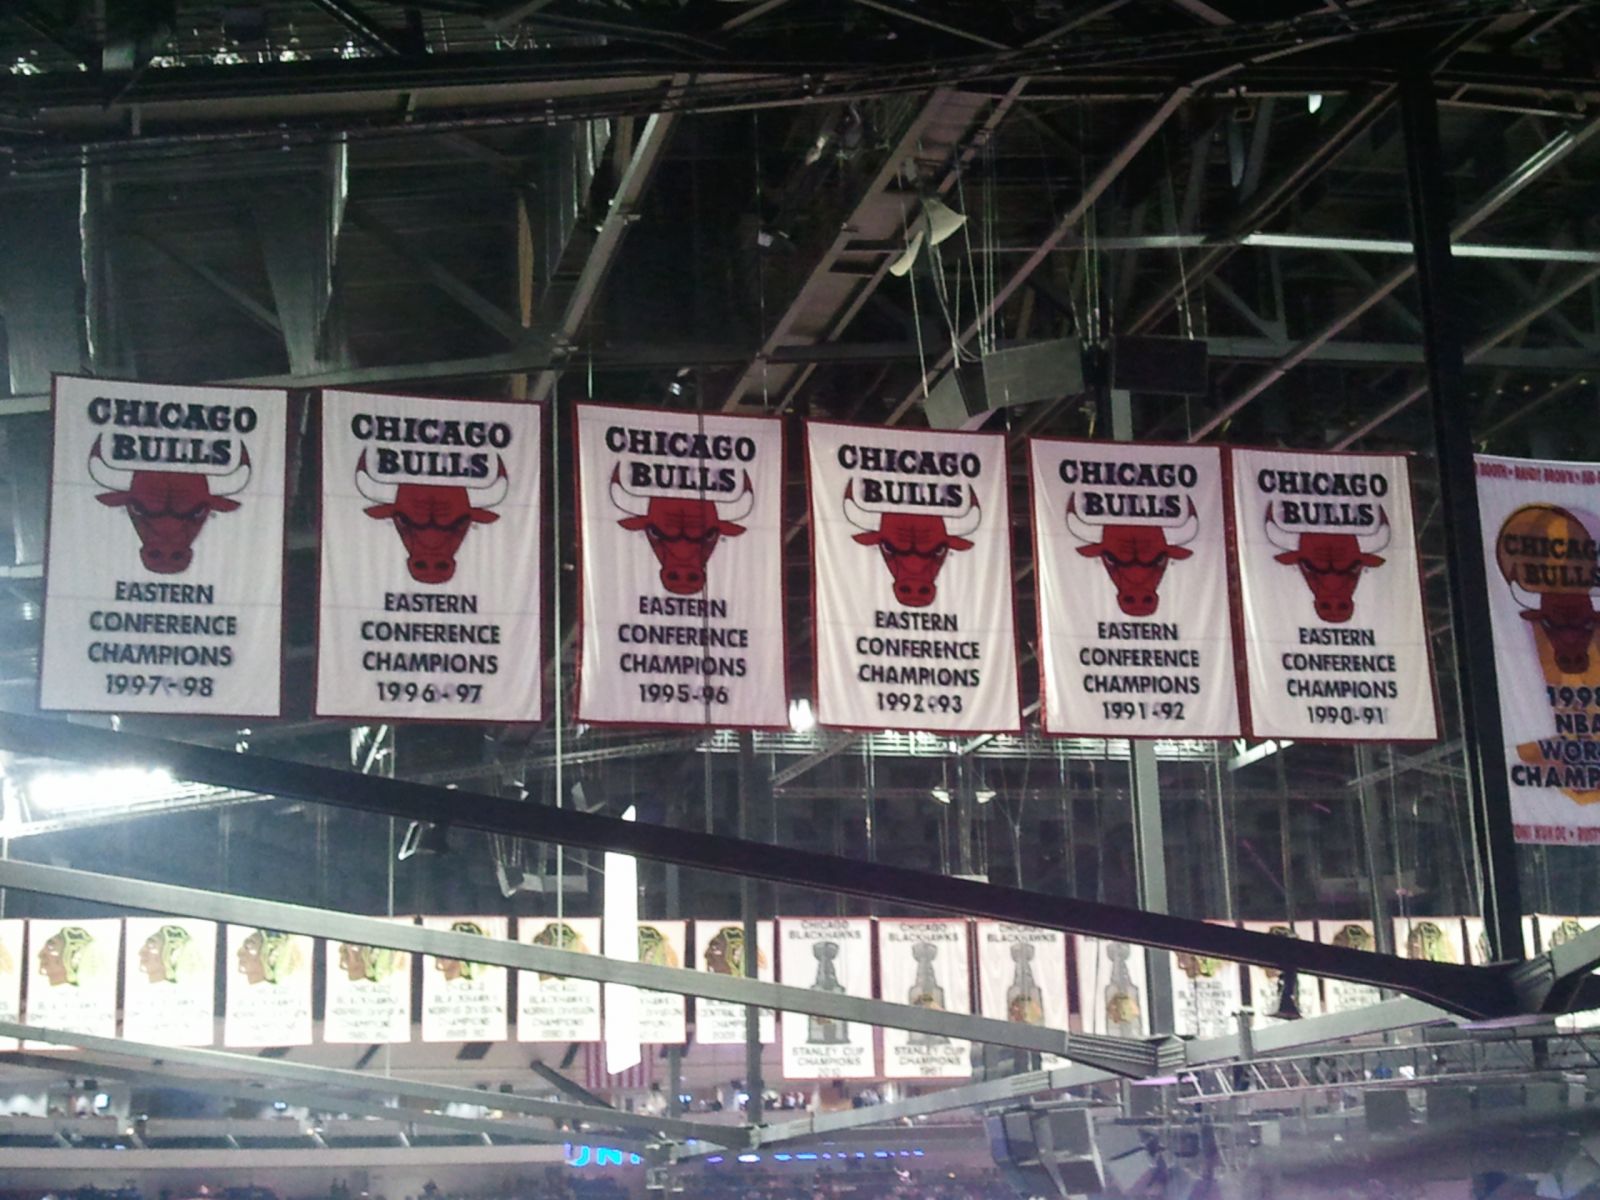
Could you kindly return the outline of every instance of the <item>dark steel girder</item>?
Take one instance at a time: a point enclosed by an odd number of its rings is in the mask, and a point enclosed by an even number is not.
[[[632,855],[702,869],[969,916],[985,917],[1244,962],[1272,965],[1393,989],[1465,1015],[1494,1018],[1519,1011],[1507,966],[1481,968],[1399,959],[1090,901],[1047,895],[875,863],[869,872],[859,860],[649,824],[402,781],[18,715],[0,715],[0,748],[19,754],[92,764],[164,767],[177,778],[428,822],[448,821],[463,828]]]

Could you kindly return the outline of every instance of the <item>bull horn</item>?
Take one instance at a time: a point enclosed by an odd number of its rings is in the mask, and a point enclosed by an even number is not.
[[[379,482],[368,472],[366,452],[362,451],[356,470],[355,480],[358,491],[365,499],[375,504],[393,504],[397,498],[398,484]]]
[[[747,517],[754,508],[753,486],[747,470],[744,476],[744,488],[740,497],[732,501],[716,502],[715,506],[719,520],[737,522]]]
[[[950,536],[964,537],[976,531],[982,520],[981,508],[974,489],[969,486],[969,505],[962,513],[955,517],[944,517],[945,530]]]
[[[1266,536],[1269,542],[1280,550],[1292,552],[1298,550],[1298,539],[1287,533],[1277,522],[1274,515],[1271,503],[1269,503],[1266,510],[1264,526]]]
[[[509,490],[509,480],[503,457],[498,456],[498,472],[496,478],[489,483],[466,489],[471,493],[474,506],[487,509],[495,507],[504,502]]]
[[[1541,607],[1542,601],[1541,594],[1532,592],[1521,585],[1513,579],[1506,579],[1515,600],[1522,609],[1537,609]]]
[[[1184,546],[1197,536],[1199,525],[1196,506],[1191,496],[1188,500],[1188,515],[1180,522],[1171,528],[1171,532],[1166,535],[1166,541],[1169,546]]]
[[[1392,530],[1384,509],[1380,505],[1379,512],[1379,526],[1368,534],[1359,535],[1357,539],[1360,550],[1364,553],[1375,554],[1385,549],[1391,540]]]
[[[241,444],[241,454],[239,463],[230,471],[215,477],[207,483],[211,496],[224,497],[236,494],[248,486],[251,475],[251,464],[247,447]]]
[[[104,460],[101,449],[101,437],[97,436],[89,454],[88,465],[89,473],[94,482],[100,486],[112,491],[128,491],[131,487],[135,472],[112,467]]]
[[[1065,512],[1066,523],[1069,531],[1075,538],[1087,544],[1094,544],[1100,542],[1101,534],[1093,523],[1077,514],[1075,494],[1069,494]]]
[[[862,508],[853,498],[853,480],[847,484],[843,500],[843,511],[848,521],[858,528],[870,531],[876,531],[882,522],[874,519],[875,515]]]
[[[622,484],[620,476],[620,464],[614,466],[610,487],[610,496],[614,506],[632,516],[639,517],[648,514],[648,500],[630,491]]]

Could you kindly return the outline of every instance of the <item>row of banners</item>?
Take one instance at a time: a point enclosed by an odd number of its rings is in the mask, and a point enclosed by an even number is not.
[[[1079,736],[1414,741],[1438,737],[1436,691],[1419,574],[1407,457],[1033,439],[1028,444],[1044,732]],[[171,387],[58,377],[40,707],[53,710],[268,716],[280,713],[288,404],[285,391]],[[320,564],[315,712],[326,717],[510,722],[542,720],[543,416],[540,405],[322,392]],[[579,404],[575,421],[582,605],[577,720],[645,726],[787,727],[783,560],[784,424],[778,419]],[[1021,730],[1006,443],[1003,436],[806,422],[817,721],[827,727],[973,733]],[[1478,465],[1504,730],[1519,839],[1548,842],[1600,841],[1600,662],[1592,652],[1600,584],[1600,467],[1483,458]]]
[[[1030,451],[1046,732],[1063,735],[1421,740],[1438,736],[1435,692],[1422,613],[1407,458],[1032,439]],[[279,714],[288,394],[280,391],[166,387],[65,377],[56,380],[54,464],[41,705],[47,709],[265,716]],[[513,722],[541,720],[542,413],[539,405],[323,392],[316,713],[329,717]],[[577,719],[594,724],[786,728],[782,421],[579,404],[575,416],[582,595]],[[1021,730],[1006,443],[1004,437],[807,422],[817,719],[827,727],[969,733]]]
[[[1135,1037],[1148,1035],[1145,950],[1137,946],[1083,937],[1071,938],[1076,994],[1069,991],[1069,936],[1056,930],[964,919],[793,918],[757,923],[758,978],[796,986],[1066,1030],[1076,1010],[1080,1032]],[[25,974],[27,1022],[73,1033],[116,1037],[120,973],[123,1038],[176,1046],[211,1045],[216,1014],[218,925],[176,916],[81,921],[0,919],[0,1019],[20,1020]],[[504,1041],[510,1023],[521,1042],[599,1042],[604,1034],[600,983],[519,971],[513,1007],[505,967],[423,955],[419,1011],[414,1015],[413,955],[403,951],[325,941],[321,1042],[332,1044],[408,1043],[416,1018],[423,1042]],[[223,926],[225,974],[222,1043],[231,1047],[295,1046],[313,1043],[315,939],[265,928]],[[758,1022],[763,1042],[780,1041],[786,1078],[963,1078],[971,1072],[971,1044],[947,1037],[892,1029],[874,1027],[832,1018],[762,1011]],[[1247,997],[1265,1022],[1279,1009],[1281,978],[1276,970],[1180,953],[1172,971],[1175,1026],[1178,1034],[1207,1037],[1233,1033]],[[638,962],[741,976],[747,967],[744,927],[738,923],[695,922],[698,945],[690,951],[690,922],[669,919],[638,924]],[[1482,921],[1476,918],[1403,918],[1395,920],[1394,945],[1407,957],[1462,963],[1487,961]],[[600,918],[520,918],[518,941],[583,953],[602,953]],[[643,991],[637,993],[640,1041],[674,1046],[688,1042],[687,1003],[681,995]],[[1244,923],[1242,927],[1365,950],[1376,948],[1372,921]],[[1303,1016],[1365,1007],[1379,998],[1371,987],[1302,977],[1296,998]],[[702,999],[695,1006],[694,1040],[701,1045],[744,1044],[744,1007]],[[511,936],[507,917],[422,917],[423,927],[502,939]],[[1595,919],[1528,917],[1529,947],[1536,927],[1547,949],[1594,925]]]

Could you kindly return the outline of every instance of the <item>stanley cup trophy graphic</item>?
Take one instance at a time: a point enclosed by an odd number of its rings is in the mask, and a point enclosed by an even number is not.
[[[936,977],[933,964],[938,956],[938,945],[930,942],[918,942],[912,948],[912,956],[918,965],[916,977],[908,995],[908,1001],[912,1006],[943,1011],[945,1007],[945,994]],[[924,1032],[911,1032],[907,1039],[907,1045],[918,1046],[948,1045],[948,1038],[942,1035]]]
[[[1007,1021],[1032,1025],[1042,1025],[1044,1021],[1044,1010],[1042,993],[1032,972],[1032,964],[1036,951],[1034,945],[1024,942],[1015,942],[1009,949],[1015,965],[1012,981],[1006,992]]]
[[[844,990],[837,977],[835,963],[839,953],[838,943],[827,941],[819,941],[813,945],[813,954],[817,961],[817,970],[812,990],[842,994]],[[814,1045],[828,1045],[847,1044],[849,1040],[847,1023],[837,1018],[809,1015],[807,1043]]]
[[[1140,1021],[1141,1017],[1138,988],[1134,983],[1128,965],[1131,950],[1126,944],[1113,942],[1106,945],[1106,952],[1113,962],[1111,978],[1105,989],[1105,1005],[1106,1033],[1115,1036],[1141,1037]]]

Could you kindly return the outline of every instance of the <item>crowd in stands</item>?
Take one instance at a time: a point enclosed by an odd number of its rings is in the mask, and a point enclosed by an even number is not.
[[[738,1171],[722,1173],[710,1170],[692,1176],[684,1192],[698,1200],[1016,1200],[1016,1194],[996,1171],[913,1169],[872,1167],[819,1172],[814,1175],[790,1172]]]

